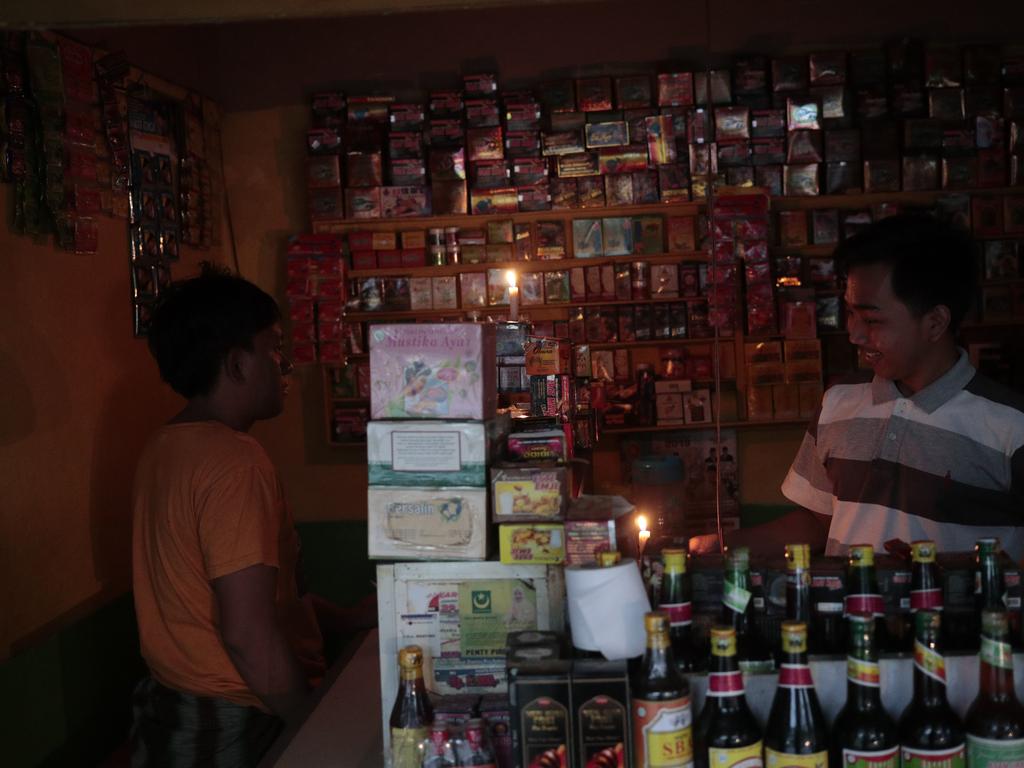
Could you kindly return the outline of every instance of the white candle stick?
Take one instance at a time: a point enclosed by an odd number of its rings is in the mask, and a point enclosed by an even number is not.
[[[509,270],[505,273],[509,288],[509,321],[516,322],[519,318],[519,288],[517,285],[517,278],[515,270]]]

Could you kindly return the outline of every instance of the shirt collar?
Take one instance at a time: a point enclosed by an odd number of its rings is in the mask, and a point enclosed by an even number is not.
[[[975,370],[969,361],[966,351],[958,347],[959,357],[956,363],[943,375],[908,399],[916,406],[929,414],[948,401],[968,384],[975,374]],[[875,375],[871,383],[872,401],[877,405],[903,397],[893,381]]]

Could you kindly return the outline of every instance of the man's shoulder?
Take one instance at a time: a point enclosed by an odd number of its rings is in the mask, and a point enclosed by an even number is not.
[[[152,436],[146,448],[146,452],[167,458],[176,457],[187,463],[228,466],[239,468],[247,466],[272,466],[269,457],[261,444],[251,436],[214,422],[196,422],[198,423],[169,424],[162,427]]]
[[[1024,416],[1024,394],[1011,389],[1003,384],[992,379],[977,371],[964,389],[968,393],[991,404],[1008,408],[1020,415]]]

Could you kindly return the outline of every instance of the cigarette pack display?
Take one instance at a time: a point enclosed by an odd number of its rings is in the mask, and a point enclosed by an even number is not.
[[[860,163],[851,163],[841,162],[826,164],[826,194],[835,195],[857,192],[863,188],[862,168]]]
[[[501,112],[497,100],[492,98],[474,98],[464,100],[466,127],[473,128],[488,128],[501,126]]]
[[[462,94],[458,91],[433,91],[428,96],[428,104],[431,117],[436,118],[457,118],[462,116],[464,107]]]
[[[410,309],[410,301],[408,277],[402,276],[396,277],[384,277],[384,309],[392,311],[405,311]]]
[[[389,175],[392,186],[424,186],[426,179],[426,164],[422,158],[411,158],[407,159],[391,159],[388,163]]]
[[[374,418],[462,418],[484,420],[492,417],[495,409],[494,385],[495,339],[493,326],[469,323],[441,324],[375,325],[370,330],[370,360],[373,377],[371,411]]]
[[[381,187],[367,187],[365,188],[346,188],[344,193],[345,199],[345,210],[350,218],[380,218],[382,214],[381,201]]]
[[[574,219],[572,223],[573,235],[573,255],[577,258],[592,258],[604,255],[603,231],[601,219]]]
[[[431,278],[427,277],[414,277],[410,279],[410,308],[413,310],[428,310],[433,309],[433,296]]]
[[[690,173],[694,176],[705,176],[711,174],[717,173],[717,149],[713,143],[707,144],[699,144],[691,143],[689,146],[689,165]]]
[[[380,191],[382,216],[387,218],[396,217],[427,216],[431,214],[431,203],[429,191],[426,187],[382,187]]]
[[[606,207],[633,205],[633,175],[628,173],[611,173],[604,177],[604,198]]]
[[[660,73],[657,77],[657,105],[663,107],[678,106],[690,106],[694,104],[693,73],[687,72],[679,73]]]
[[[552,208],[556,210],[563,210],[576,208],[580,205],[577,183],[576,179],[551,178],[549,181],[549,189],[552,199]]]
[[[660,194],[658,186],[658,176],[656,170],[645,170],[631,173],[633,195],[634,203],[638,205],[646,205],[658,203],[660,200]]]
[[[472,191],[508,188],[511,176],[509,163],[504,160],[482,160],[470,163],[470,178]]]
[[[345,206],[343,202],[341,190],[336,188],[309,190],[309,214],[310,220],[315,221],[335,220],[345,218]],[[358,218],[355,212],[349,209],[353,218]],[[379,216],[379,207],[376,215]],[[159,243],[155,239],[154,244]]]
[[[518,205],[520,212],[535,212],[539,211],[550,210],[551,206],[551,197],[546,183],[543,183],[530,186],[523,186],[517,187]]]
[[[459,276],[459,288],[462,295],[462,308],[487,306],[487,275],[482,272],[462,272]]]
[[[780,244],[785,247],[800,246],[806,245],[808,241],[807,233],[808,227],[807,212],[803,210],[794,210],[790,211],[780,211],[778,215]]]
[[[544,272],[545,290],[545,303],[551,304],[568,303],[570,299],[569,286],[569,278],[567,270]]]
[[[487,466],[502,454],[509,427],[508,415],[485,422],[432,421],[371,421],[367,428],[367,459],[370,485],[410,487],[486,487],[488,483]]]
[[[541,104],[550,112],[555,113],[571,112],[576,111],[575,85],[573,80],[568,79],[549,81],[542,84],[539,89],[539,96]]]
[[[382,153],[378,151],[371,152],[349,151],[346,155],[346,183],[348,187],[378,187],[383,184]]]
[[[513,183],[518,187],[546,183],[548,179],[548,163],[540,158],[521,158],[512,163],[512,175]]]
[[[788,196],[813,196],[819,194],[819,166],[816,162],[811,164],[789,165],[784,166],[783,183],[784,194]]]
[[[624,109],[643,108],[652,105],[652,88],[650,78],[646,75],[616,77],[614,83],[616,109]]]
[[[370,558],[442,560],[484,560],[487,554],[487,488],[446,487],[442,488],[395,488],[370,486],[368,490],[368,554]]]
[[[423,143],[422,134],[418,132],[395,132],[388,135],[388,153],[391,160],[423,157]]]
[[[503,130],[499,127],[489,127],[487,128],[471,128],[466,131],[467,156],[470,161],[489,160],[499,160],[504,158]]]
[[[643,147],[634,147],[614,149],[603,149],[598,152],[598,167],[601,174],[623,174],[644,171],[648,168],[648,153]]]
[[[425,110],[423,104],[407,103],[394,103],[389,106],[389,118],[390,130],[398,132],[409,132],[421,130],[426,118]]]
[[[582,153],[585,149],[580,130],[574,130],[551,133],[541,133],[541,152],[543,156],[557,156]]]
[[[352,96],[348,98],[348,123],[387,123],[389,106],[395,101],[393,96]]]
[[[921,119],[912,119],[904,121],[904,131],[903,142],[906,150],[941,150],[943,137],[943,126],[939,120],[928,118]]]
[[[341,186],[341,180],[339,160],[338,155],[325,155],[307,157],[307,187],[312,188],[337,188]]]
[[[446,148],[455,149],[463,143],[465,134],[465,128],[462,119],[435,119],[429,121],[425,137],[427,144],[432,148]]]
[[[540,105],[530,99],[525,98],[520,101],[511,102],[506,99],[505,106],[505,119],[507,131],[539,131],[542,112]]]
[[[584,177],[577,180],[577,190],[579,207],[586,208],[605,207],[605,192],[604,179],[599,176],[593,176],[589,177]]]
[[[1006,185],[1007,158],[1002,147],[996,148],[979,150],[977,154],[978,165],[977,182],[978,187],[998,187]]]
[[[683,403],[685,419],[685,424],[691,424],[708,423],[712,421],[712,413],[710,391],[707,389],[697,389],[685,394]]]
[[[562,430],[544,430],[529,432],[516,432],[509,435],[507,441],[507,458],[511,461],[564,461],[567,457],[566,437]],[[590,372],[588,367],[586,374],[589,378]]]
[[[513,159],[541,157],[541,135],[539,131],[533,130],[519,130],[515,131],[509,130],[505,136],[506,157]]]
[[[514,213],[518,211],[518,194],[515,187],[504,187],[487,190],[471,190],[470,194],[471,214]]]
[[[905,118],[917,118],[928,117],[928,109],[925,90],[915,86],[902,86],[898,85],[893,87],[890,93],[890,101],[893,114],[898,117]]]
[[[565,563],[565,536],[564,525],[560,523],[536,523],[506,523],[498,526],[500,562],[509,565],[555,565]]]
[[[771,109],[767,110],[755,110],[751,112],[750,137],[755,139],[760,138],[784,138],[786,131],[786,111],[782,109]]]
[[[598,152],[583,152],[575,154],[566,154],[558,155],[556,167],[558,176],[564,178],[575,178],[600,175],[600,161]]]
[[[939,159],[932,155],[907,156],[902,159],[902,187],[904,191],[930,190],[939,188]]]
[[[490,472],[493,505],[492,520],[499,523],[521,520],[561,520],[564,516],[568,498],[568,470],[566,466],[552,463],[535,463],[531,464],[507,464],[493,467]]]
[[[577,78],[576,85],[577,103],[579,111],[588,112],[599,112],[612,110],[612,83],[609,77]]]
[[[588,149],[623,146],[629,144],[629,135],[627,122],[611,122],[589,123],[585,124],[585,142]]]
[[[603,239],[603,255],[608,256],[616,256],[629,255],[633,253],[633,219],[626,217],[609,217],[600,220]]]
[[[615,296],[614,291],[614,285],[611,295],[606,296],[602,290],[601,270],[601,266],[595,266],[585,268],[585,273],[586,295],[585,300],[590,301],[614,300]]]

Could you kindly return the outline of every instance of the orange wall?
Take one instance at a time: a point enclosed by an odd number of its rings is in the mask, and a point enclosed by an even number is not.
[[[179,400],[160,381],[144,343],[132,334],[126,221],[100,217],[100,253],[81,256],[58,249],[51,238],[36,240],[14,234],[6,222],[0,229],[4,275],[0,283],[0,376],[4,394],[0,402],[0,497],[0,659],[11,647],[48,623],[124,592],[129,578],[129,494],[135,459],[148,433],[180,408]],[[199,255],[184,248],[183,261],[172,270],[179,277],[192,269]],[[0,184],[0,208],[7,217],[12,207],[12,186]],[[217,259],[217,253],[204,253],[200,257]]]

